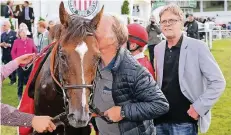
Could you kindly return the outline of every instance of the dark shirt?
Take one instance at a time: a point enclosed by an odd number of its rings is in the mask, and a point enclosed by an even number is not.
[[[6,43],[11,45],[11,47],[6,47],[8,48],[2,47],[1,46],[3,55],[2,57],[2,61],[5,63],[7,63],[12,60],[11,53],[11,49],[12,51],[14,41],[17,39],[16,34],[16,32],[11,30],[8,32],[6,32],[2,33],[1,38],[1,43],[5,42]]]
[[[170,49],[168,46],[168,42],[166,42],[165,56],[164,60],[163,79],[162,86],[162,90],[164,94],[169,102],[169,106],[170,106],[169,112],[163,115],[157,119],[155,119],[155,123],[157,124],[164,123],[179,123],[190,122],[194,122],[194,121],[187,113],[191,103],[189,101],[182,93],[180,88],[179,81],[178,73],[179,61],[180,51],[183,38],[183,36],[182,35],[180,39],[178,42],[174,47],[173,45]]]
[[[187,25],[187,36],[193,38],[197,39],[198,37],[198,24],[194,19],[192,22],[188,22]]]

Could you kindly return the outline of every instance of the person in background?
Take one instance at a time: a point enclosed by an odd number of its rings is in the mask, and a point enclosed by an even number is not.
[[[157,25],[154,15],[153,17],[152,15],[150,19],[151,23],[147,26],[146,30],[148,34],[148,48],[149,52],[150,60],[151,63],[153,68],[154,68],[154,48],[159,42],[160,44],[161,39],[160,41],[160,38],[157,36],[161,34],[161,31]]]
[[[30,32],[32,32],[31,28],[32,26],[33,21],[34,23],[34,15],[33,8],[29,7],[29,2],[28,1],[24,1],[24,7],[22,11],[22,22],[26,24],[27,25]]]
[[[49,31],[47,29],[47,25],[45,21],[39,21],[38,24],[37,30],[40,34],[39,35],[37,47],[38,52],[39,52],[43,49],[48,45],[49,45],[51,41],[49,39]]]
[[[55,22],[51,20],[52,21],[49,21],[47,29],[49,32],[50,30],[54,25],[55,27]]]
[[[13,44],[17,37],[16,36],[16,32],[10,29],[11,24],[10,23],[8,20],[4,20],[2,26],[2,30],[3,28],[4,33],[1,34],[1,40],[0,47],[2,48],[3,54],[2,58],[2,62],[5,64],[11,61],[12,59],[11,52],[13,45]],[[16,83],[16,72],[11,72],[13,73],[9,76],[10,80],[10,85],[12,85]]]
[[[12,9],[13,5],[13,1],[9,0],[8,2],[7,0],[7,5],[5,6],[4,13],[4,17],[7,18],[14,17],[14,14]]]
[[[14,17],[18,19],[18,24],[20,25],[22,22],[22,10],[20,6],[21,5],[16,5],[16,7],[14,13]]]
[[[223,75],[218,65],[206,44],[202,41],[185,36],[182,31],[183,25],[183,12],[180,7],[174,4],[171,4],[164,7],[160,12],[160,23],[162,32],[167,39],[158,44],[155,48],[155,65],[157,77],[157,82],[167,99],[169,103],[170,108],[169,112],[159,117],[154,120],[156,125],[157,135],[198,135],[198,126],[200,127],[200,131],[204,133],[208,131],[211,120],[211,110],[214,105],[222,94],[225,88],[226,83]]]
[[[188,15],[188,20],[185,24],[185,27],[187,27],[186,33],[187,31],[187,36],[193,38],[198,39],[198,35],[199,37],[198,32],[198,24],[194,18],[195,17],[191,14]]]
[[[8,126],[18,126],[33,127],[37,132],[41,133],[48,130],[49,132],[53,132],[56,128],[56,127],[52,121],[51,122],[52,118],[48,116],[36,116],[32,114],[29,114],[21,112],[14,107],[11,106],[6,104],[1,103],[1,125]],[[5,65],[1,65],[0,75],[1,74],[0,86],[2,86],[2,81],[15,70],[17,69],[20,64],[26,64],[32,61],[34,54],[25,54],[11,61]]]
[[[19,29],[26,29],[28,31],[26,33],[27,37],[32,38],[33,34],[29,31],[27,25],[25,23],[21,23],[19,26]],[[18,35],[19,35],[19,34],[18,33]]]
[[[27,31],[27,29],[19,29],[18,34],[19,34],[19,38],[15,40],[11,53],[13,59],[14,59],[22,55],[30,53],[37,53],[37,50],[35,45],[32,39],[27,37],[26,33]],[[19,100],[21,100],[23,89],[23,85],[27,83],[32,67],[24,71],[22,67],[25,65],[20,65],[20,67],[18,69],[18,96]]]
[[[127,48],[138,61],[141,65],[147,68],[152,75],[154,79],[155,78],[155,74],[152,66],[146,55],[144,55],[144,47],[147,45],[148,41],[148,35],[145,29],[141,25],[137,24],[133,23],[135,24],[131,24],[127,25],[129,35],[127,44]]]

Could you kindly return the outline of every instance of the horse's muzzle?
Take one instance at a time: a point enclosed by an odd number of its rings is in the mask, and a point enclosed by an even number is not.
[[[76,112],[74,113],[68,114],[68,115],[67,117],[70,125],[76,128],[83,127],[87,126],[90,120],[90,118],[89,114],[85,115],[82,115],[82,113]]]

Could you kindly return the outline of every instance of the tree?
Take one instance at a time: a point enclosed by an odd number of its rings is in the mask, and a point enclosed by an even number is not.
[[[9,21],[11,25],[10,29],[11,27],[11,30],[15,30],[12,20],[12,18],[9,18]]]
[[[128,16],[129,12],[129,4],[128,0],[124,0],[123,4],[121,8],[121,14],[127,14]]]
[[[45,19],[41,17],[39,17],[39,21],[45,21]]]

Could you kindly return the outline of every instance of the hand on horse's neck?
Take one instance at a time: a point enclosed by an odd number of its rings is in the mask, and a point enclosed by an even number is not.
[[[102,64],[105,66],[107,66],[112,60],[116,55],[117,49],[113,47],[108,47],[108,48],[100,50],[101,54]]]

